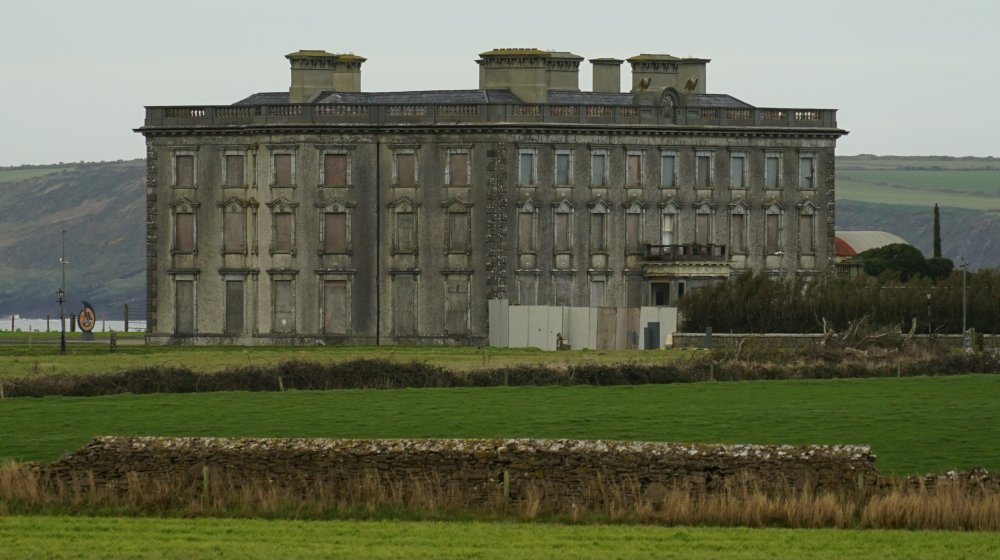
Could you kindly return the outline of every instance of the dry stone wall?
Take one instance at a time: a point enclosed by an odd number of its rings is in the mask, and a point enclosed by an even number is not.
[[[98,437],[82,448],[40,468],[56,478],[100,485],[124,484],[130,476],[157,477],[196,484],[208,472],[236,481],[266,481],[270,484],[328,484],[333,488],[354,484],[368,476],[384,481],[432,481],[458,488],[469,503],[487,499],[501,488],[512,501],[524,498],[533,489],[543,488],[546,500],[585,500],[598,486],[619,488],[630,494],[681,487],[697,492],[711,492],[750,479],[762,489],[802,489],[850,492],[873,488],[879,482],[873,453],[863,446],[809,446],[697,445],[643,442],[507,439],[378,440]]]

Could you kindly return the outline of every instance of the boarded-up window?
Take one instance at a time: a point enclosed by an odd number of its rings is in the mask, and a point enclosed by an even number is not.
[[[226,167],[226,180],[225,185],[228,187],[241,187],[245,185],[244,176],[244,155],[226,155],[225,159]]]
[[[294,184],[293,171],[293,165],[292,154],[275,154],[273,158],[274,172],[274,185],[281,186],[290,186]]]
[[[397,184],[401,186],[412,186],[416,185],[416,177],[415,154],[411,153],[396,153],[397,177]]]
[[[325,154],[323,162],[324,187],[348,187],[348,158],[346,154]]]
[[[225,316],[224,333],[228,335],[238,335],[242,333],[244,328],[244,284],[243,280],[227,280],[225,283]]]
[[[191,280],[177,280],[175,284],[175,334],[194,334],[194,282]]]
[[[641,214],[637,212],[628,212],[626,215],[626,249],[628,253],[640,253],[642,249],[641,228]]]
[[[805,189],[810,189],[814,188],[814,159],[811,157],[801,157],[799,163],[799,187]]]
[[[223,213],[223,223],[224,253],[243,254],[246,252],[246,222],[245,213],[242,211],[232,212],[228,211]]]
[[[730,173],[731,171],[730,183],[732,188],[745,188],[745,170],[746,158],[743,156],[734,156],[731,158],[731,162]]]
[[[814,239],[815,215],[801,215],[799,222],[799,241],[800,251],[804,254],[811,254],[815,253],[815,244]]]
[[[553,277],[553,286],[554,294],[553,303],[557,306],[569,306],[572,304],[573,284],[573,276],[566,274],[558,274]]]
[[[533,151],[522,151],[519,155],[519,185],[534,185],[536,181],[535,154]]]
[[[708,213],[696,213],[695,243],[704,245],[710,243],[711,239],[711,219],[712,215]]]
[[[711,157],[707,155],[698,155],[696,158],[696,186],[700,188],[705,188],[710,186],[711,176]]]
[[[777,189],[780,185],[780,158],[777,156],[765,156],[765,187],[769,189]]]
[[[399,212],[395,214],[396,229],[395,227],[395,250],[398,252],[408,253],[413,252],[417,249],[415,215],[411,212]]]
[[[746,214],[731,214],[731,253],[746,253],[745,241],[746,221]]]
[[[641,275],[631,274],[626,276],[626,307],[641,307],[643,300],[643,278]]]
[[[535,251],[535,234],[534,229],[535,225],[535,214],[532,212],[518,212],[518,246],[521,253],[529,253]]]
[[[411,335],[416,333],[416,306],[415,277],[410,274],[398,274],[393,277],[393,332],[397,335]]]
[[[590,246],[592,252],[607,251],[606,234],[606,214],[596,212],[591,214],[590,225]]]
[[[779,237],[780,229],[780,215],[775,213],[768,213],[765,217],[765,253],[770,254],[777,253],[780,249]]]
[[[607,183],[607,154],[601,153],[594,153],[591,158],[591,184],[594,186],[605,186]]]
[[[194,251],[195,246],[194,213],[178,213],[174,215],[175,231],[175,236],[174,251],[180,253],[190,253]]]
[[[275,280],[272,284],[272,293],[273,313],[272,332],[279,333],[289,333],[294,332],[294,314],[293,291],[293,282],[290,280]]]
[[[194,187],[194,155],[177,155],[175,158],[175,186],[180,187]]]
[[[675,179],[675,171],[676,155],[663,155],[661,158],[661,178],[660,183],[662,187],[672,187],[676,186]]]
[[[449,168],[449,185],[460,186],[469,185],[468,167],[469,163],[469,153],[450,153],[448,162]]]
[[[446,319],[446,331],[451,335],[468,333],[469,313],[469,282],[467,276],[449,276],[447,280]]]
[[[324,253],[345,253],[347,250],[347,214],[342,212],[328,212],[324,214],[324,234],[323,243]]]
[[[661,245],[673,245],[675,242],[675,235],[674,237],[676,217],[675,214],[669,213],[663,213],[661,216]]]
[[[566,185],[570,184],[570,153],[557,153],[555,161],[555,176],[557,185]]]
[[[274,240],[273,249],[275,253],[291,253],[293,244],[292,240],[293,216],[290,212],[273,213],[274,229]]]
[[[537,305],[537,276],[533,274],[521,274],[517,276],[517,303],[520,305]]]
[[[639,154],[627,154],[626,185],[629,186],[640,186],[642,183],[642,156]]]
[[[569,251],[571,248],[569,231],[570,227],[570,213],[559,212],[554,214],[555,240],[555,251]]]
[[[347,287],[347,281],[325,281],[323,292],[324,332],[328,334],[347,334],[349,313]]]
[[[606,287],[607,283],[605,278],[601,277],[596,277],[591,279],[590,286],[590,307],[598,307],[605,306],[606,301]]]
[[[447,212],[448,241],[448,253],[466,253],[469,249],[469,215],[465,212]]]

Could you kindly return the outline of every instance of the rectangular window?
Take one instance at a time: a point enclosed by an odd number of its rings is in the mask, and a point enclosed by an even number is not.
[[[294,315],[293,284],[292,280],[276,280],[272,282],[273,313],[272,332],[279,333],[291,333],[295,331],[294,326],[295,313]]]
[[[555,185],[569,185],[571,182],[571,157],[569,152],[556,152],[555,161]]]
[[[324,214],[324,236],[323,243],[324,253],[347,253],[347,214],[342,212],[328,212]]]
[[[675,236],[674,238],[676,216],[673,214],[661,214],[661,244],[667,246],[675,244]]]
[[[465,186],[470,184],[468,173],[469,157],[469,153],[450,153],[448,160],[449,180],[448,184],[452,186]]]
[[[397,185],[407,187],[416,186],[416,162],[414,153],[397,153],[396,156]]]
[[[765,157],[765,187],[768,189],[778,189],[780,186],[780,157],[769,155]]]
[[[178,187],[194,187],[194,155],[175,155],[175,181],[174,185]]]
[[[626,186],[637,187],[642,185],[642,154],[627,154],[626,169]]]
[[[711,219],[712,215],[707,213],[696,213],[695,244],[708,245],[711,240]]]
[[[641,213],[626,213],[626,251],[631,254],[641,253],[642,249],[641,228]]]
[[[347,334],[349,313],[348,304],[347,281],[325,281],[323,290],[324,334]]]
[[[799,230],[800,252],[804,254],[815,254],[814,232],[815,222],[815,215],[801,215],[799,223]]]
[[[273,251],[276,253],[292,253],[292,214],[287,212],[273,214],[274,228],[274,240]]]
[[[447,212],[448,238],[448,253],[467,253],[469,249],[469,215],[465,212]]]
[[[397,335],[413,335],[416,331],[416,285],[415,276],[411,274],[398,274],[393,277],[393,332]]]
[[[606,214],[600,213],[591,213],[590,242],[591,252],[607,251],[606,234]]]
[[[553,301],[555,306],[568,306],[572,305],[573,284],[573,276],[566,274],[558,274],[553,276],[553,282],[554,296]]]
[[[730,180],[731,188],[738,189],[745,188],[746,161],[746,157],[742,155],[735,155],[731,157]]]
[[[244,155],[225,155],[226,173],[225,186],[230,187],[241,187],[245,185],[244,172]]]
[[[537,305],[537,276],[533,274],[522,274],[517,276],[517,301],[519,305]]]
[[[449,276],[447,280],[446,319],[446,330],[448,335],[468,334],[469,314],[469,282],[467,276]]]
[[[741,254],[746,252],[745,242],[746,218],[746,214],[731,214],[731,253]]]
[[[535,218],[535,214],[528,212],[518,212],[518,246],[521,253],[530,253],[535,251],[535,234],[534,230]]]
[[[814,157],[801,157],[799,161],[799,187],[803,189],[811,189],[815,188],[814,173]]]
[[[591,186],[607,186],[607,162],[608,154],[604,153],[593,153],[591,157]]]
[[[246,254],[246,221],[245,212],[225,212],[223,215],[223,237],[224,253],[231,254]]]
[[[671,154],[661,156],[661,174],[660,183],[661,187],[675,187],[676,185],[675,175],[676,171],[675,165],[676,161],[676,156]]]
[[[400,212],[395,214],[396,227],[395,232],[395,247],[397,252],[406,253],[414,253],[417,247],[415,216],[413,212]]]
[[[638,307],[642,306],[643,298],[643,276],[635,274],[626,275],[626,307]]]
[[[242,334],[244,327],[244,280],[227,280],[225,283],[225,317],[224,334],[232,336]]]
[[[519,179],[518,184],[528,186],[536,184],[536,154],[534,150],[521,150],[519,153]]]
[[[193,253],[195,246],[194,213],[179,213],[174,215],[175,231],[174,251],[178,253]]]
[[[325,154],[323,161],[323,186],[330,188],[340,188],[348,186],[348,156],[345,154]]]
[[[776,254],[780,249],[779,237],[780,229],[780,216],[777,214],[767,214],[765,217],[765,252],[768,254]]]
[[[711,182],[711,156],[707,155],[698,155],[696,158],[696,186],[699,188],[706,188],[710,186]]]
[[[602,277],[592,277],[590,283],[590,307],[600,307],[605,306],[606,286],[607,285],[606,278]]]
[[[557,213],[554,215],[555,235],[555,242],[554,247],[556,252],[570,251],[571,249],[569,230],[570,222],[570,213]]]
[[[273,156],[274,176],[274,186],[291,186],[294,184],[293,169],[293,158],[292,154],[276,154]]]
[[[194,282],[191,280],[177,280],[175,283],[175,334],[194,334]]]

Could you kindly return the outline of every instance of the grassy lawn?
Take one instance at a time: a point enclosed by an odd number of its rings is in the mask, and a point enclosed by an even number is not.
[[[633,350],[587,350],[548,352],[530,348],[418,347],[394,346],[367,347],[349,346],[314,347],[150,347],[121,344],[116,353],[109,353],[107,343],[69,344],[67,355],[60,355],[56,344],[35,344],[28,347],[25,333],[18,333],[22,338],[14,345],[0,345],[0,381],[35,374],[67,373],[75,374],[110,373],[148,366],[183,366],[203,372],[220,370],[233,365],[271,365],[290,360],[304,360],[325,363],[364,358],[392,360],[402,362],[419,361],[463,371],[485,367],[499,367],[521,364],[556,365],[595,363],[622,363],[659,364],[691,357],[698,350],[682,350],[638,352]],[[45,338],[50,342],[59,340],[58,333],[48,333]],[[103,333],[97,340],[106,340],[108,335]]]
[[[745,559],[767,558],[858,559],[911,558],[987,559],[1000,556],[1000,545],[995,533],[972,533],[834,530],[710,528],[667,528],[646,526],[572,525],[463,522],[338,521],[311,522],[247,520],[48,517],[0,517],[0,559],[39,558],[235,558],[470,558],[624,559],[628,558]]]
[[[0,401],[0,422],[5,436],[0,440],[0,456],[24,460],[52,460],[98,435],[390,438],[510,437],[639,440],[683,442],[809,444],[868,444],[878,456],[877,466],[885,475],[936,472],[979,465],[994,470],[1000,467],[1000,428],[995,407],[1000,400],[1000,375],[817,381],[778,381],[599,387],[594,386],[424,389],[314,392],[165,394],[80,398],[7,399]]]

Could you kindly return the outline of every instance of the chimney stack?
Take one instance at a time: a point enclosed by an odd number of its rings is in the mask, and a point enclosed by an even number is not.
[[[664,54],[641,54],[627,59],[632,67],[632,93],[639,93],[649,91],[661,91],[668,88],[672,88],[683,94],[701,94],[706,93],[706,66],[710,59],[686,58],[679,58]]]
[[[289,103],[311,103],[320,92],[361,92],[361,81],[360,70],[365,58],[351,54],[334,54],[316,50],[302,50],[286,55],[291,67],[291,85],[289,89]]]
[[[593,72],[593,92],[612,93],[620,93],[621,89],[621,66],[623,60],[611,58],[598,58],[590,60]]]

